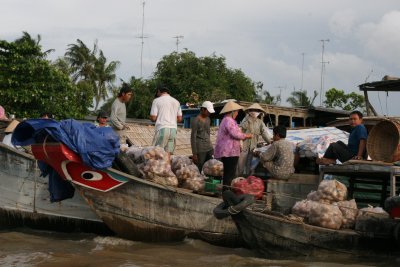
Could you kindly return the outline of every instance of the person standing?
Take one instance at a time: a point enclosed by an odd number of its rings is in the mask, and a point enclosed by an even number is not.
[[[126,135],[126,130],[129,128],[126,124],[126,107],[125,103],[129,102],[133,95],[133,91],[131,87],[127,84],[123,83],[121,88],[117,97],[114,101],[111,107],[110,123],[113,128],[117,133],[120,137],[120,143],[125,145],[127,136]]]
[[[251,174],[251,164],[253,157],[252,151],[256,148],[261,136],[265,142],[270,143],[272,136],[269,135],[268,130],[262,119],[258,118],[265,113],[264,109],[257,103],[255,103],[245,109],[246,115],[242,122],[241,121],[240,127],[244,133],[251,133],[253,138],[243,141],[242,150],[240,154],[238,168],[238,176],[247,176]]]
[[[211,122],[209,117],[211,113],[215,113],[213,105],[210,101],[206,101],[201,104],[200,110],[200,114],[195,118],[191,122],[191,138],[192,158],[193,162],[197,165],[201,172],[203,166],[206,161],[212,158],[214,150],[210,138],[210,126]]]
[[[167,152],[171,154],[174,152],[176,143],[177,125],[178,122],[182,122],[182,111],[179,103],[176,99],[171,96],[168,87],[162,85],[157,87],[156,98],[153,100],[150,113],[150,120],[155,122],[155,126],[156,130],[152,145],[162,147]]]
[[[214,153],[214,157],[221,160],[223,164],[224,169],[223,176],[223,190],[228,190],[231,184],[231,181],[235,178],[237,165],[240,153],[240,140],[243,140],[252,138],[252,134],[246,134],[241,131],[236,121],[235,120],[239,112],[243,107],[232,101],[228,101],[225,105],[219,114],[225,114],[219,128]]]

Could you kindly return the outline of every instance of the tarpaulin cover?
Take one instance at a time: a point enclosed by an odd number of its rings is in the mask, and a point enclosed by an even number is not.
[[[30,119],[20,123],[13,132],[12,141],[14,145],[26,146],[36,143],[42,138],[44,134],[49,134],[56,142],[60,142],[64,144],[79,155],[84,163],[86,165],[96,169],[102,169],[111,167],[113,161],[120,151],[119,136],[115,134],[111,127],[97,127],[93,124],[89,123],[81,123],[73,119],[63,120],[59,122],[51,119]]]

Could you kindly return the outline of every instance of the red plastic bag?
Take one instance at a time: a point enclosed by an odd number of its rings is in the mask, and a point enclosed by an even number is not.
[[[239,177],[234,179],[231,184],[233,191],[238,195],[245,194],[249,194],[254,195],[256,199],[261,199],[263,195],[264,189],[264,184],[263,180],[257,177],[253,176],[249,176],[247,179],[243,177]]]

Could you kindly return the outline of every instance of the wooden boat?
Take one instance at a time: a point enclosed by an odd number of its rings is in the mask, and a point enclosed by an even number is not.
[[[34,228],[50,230],[71,231],[82,231],[100,233],[111,233],[101,220],[89,207],[79,193],[75,193],[74,198],[51,204],[48,188],[48,177],[40,177],[40,172],[37,166],[37,162],[32,155],[15,149],[0,143],[0,227],[4,228],[28,226]]]
[[[44,144],[32,145],[32,150],[36,158],[44,161],[53,167],[59,174],[73,183],[87,202],[112,231],[121,237],[143,241],[179,241],[187,237],[199,238],[210,243],[226,246],[237,246],[242,244],[242,240],[234,223],[231,219],[217,220],[212,214],[213,209],[220,199],[193,193],[185,189],[161,185],[138,178],[111,168],[104,170],[95,170],[83,165],[79,157],[63,144]]]
[[[259,252],[262,256],[270,258],[276,256],[280,257],[284,256],[299,255],[309,256],[317,258],[321,258],[332,257],[332,255],[342,258],[357,256],[387,256],[400,255],[400,221],[389,218],[374,218],[362,221],[356,230],[347,229],[339,230],[334,230],[316,226],[305,223],[297,217],[273,211],[269,211],[266,207],[265,203],[255,203],[251,204],[249,200],[245,206],[242,199],[237,198],[233,193],[224,194],[224,202],[217,206],[219,215],[225,210],[225,214],[230,214],[235,222],[244,241],[249,247]]]

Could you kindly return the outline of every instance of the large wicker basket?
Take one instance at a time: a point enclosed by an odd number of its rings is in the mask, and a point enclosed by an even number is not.
[[[367,148],[368,154],[372,160],[388,162],[394,162],[400,160],[400,147],[399,143],[400,139],[400,121],[396,120],[384,120],[375,125],[370,132],[367,141]]]

